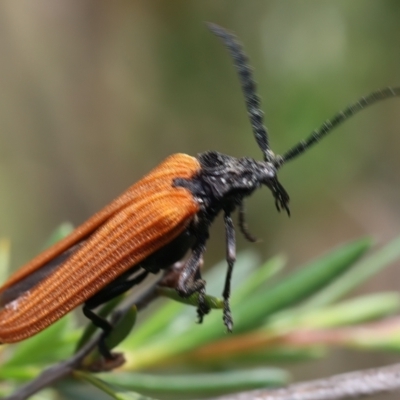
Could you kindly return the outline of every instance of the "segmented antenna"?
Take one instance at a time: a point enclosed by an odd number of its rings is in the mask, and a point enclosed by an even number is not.
[[[235,36],[216,24],[208,23],[207,25],[211,32],[220,38],[229,51],[233,59],[239,78],[244,96],[247,109],[253,132],[259,147],[263,153],[265,161],[273,161],[274,159],[273,155],[270,150],[267,130],[263,123],[263,113],[260,107],[260,99],[256,93],[256,85],[252,73],[252,69],[248,63],[248,59],[241,46],[238,42]]]
[[[365,108],[383,100],[395,97],[400,96],[400,87],[388,87],[377,91],[373,92],[357,101],[338,113],[331,119],[325,121],[321,127],[313,131],[309,137],[301,141],[296,145],[290,149],[282,156],[277,156],[274,162],[275,166],[278,168],[284,164],[300,155],[323,138],[335,128],[348,119]]]

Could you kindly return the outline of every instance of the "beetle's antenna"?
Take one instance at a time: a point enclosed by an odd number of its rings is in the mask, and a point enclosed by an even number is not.
[[[256,85],[252,74],[252,70],[248,62],[248,58],[234,35],[230,33],[223,28],[213,23],[207,23],[208,28],[217,36],[222,39],[225,45],[228,49],[233,59],[239,78],[244,96],[248,114],[256,140],[263,153],[265,161],[273,161],[274,157],[270,150],[267,130],[263,123],[263,113],[260,107],[260,99],[256,92]]]
[[[274,163],[276,168],[278,168],[287,162],[299,156],[323,138],[335,128],[348,119],[365,108],[383,100],[400,96],[400,87],[388,87],[377,91],[373,92],[366,96],[361,98],[357,101],[338,113],[332,118],[325,121],[321,127],[313,131],[309,137],[301,141],[281,156],[276,156],[276,159]]]

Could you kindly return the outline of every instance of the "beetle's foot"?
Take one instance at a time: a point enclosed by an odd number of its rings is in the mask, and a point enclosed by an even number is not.
[[[198,322],[200,325],[203,321],[205,315],[209,313],[211,309],[210,308],[205,299],[205,292],[204,288],[199,292],[198,303],[197,313],[198,317]]]
[[[210,312],[210,308],[206,301],[205,296],[205,287],[206,283],[204,279],[199,279],[189,285],[185,286],[176,289],[181,297],[185,298],[189,297],[195,293],[198,293],[198,305],[197,307],[198,323],[202,323],[205,315]]]

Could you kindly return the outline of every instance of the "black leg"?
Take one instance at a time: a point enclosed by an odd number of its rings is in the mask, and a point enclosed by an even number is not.
[[[179,277],[177,288],[178,293],[183,297],[188,297],[195,293],[199,293],[199,302],[197,311],[199,318],[199,323],[201,323],[204,315],[211,311],[205,302],[205,282],[201,277],[200,268],[205,250],[205,244],[208,235],[204,235],[196,244],[192,250],[192,253],[182,270]]]
[[[204,316],[210,312],[210,307],[206,304],[205,299],[205,287],[204,285],[203,288],[199,293],[198,308],[197,307],[198,323],[202,324],[201,323],[203,322]],[[198,269],[197,270],[195,276],[195,281],[203,281],[205,286],[205,281],[203,280],[202,279],[201,273],[201,269],[200,269],[203,264],[203,256],[201,256]]]
[[[252,242],[256,242],[257,238],[250,233],[247,226],[246,219],[245,211],[243,202],[241,202],[239,206],[238,213],[239,211],[239,227],[244,236],[248,241]]]
[[[105,343],[105,339],[111,332],[113,328],[111,324],[105,319],[101,317],[95,313],[85,304],[82,309],[83,313],[95,326],[99,328],[103,331],[98,344],[98,348],[100,353],[105,359],[110,360],[114,358],[113,355],[108,348]]]
[[[230,333],[233,327],[233,321],[230,308],[229,302],[231,287],[230,289],[232,275],[234,264],[236,260],[236,251],[235,232],[232,219],[229,213],[226,212],[224,216],[225,227],[226,231],[226,258],[228,266],[223,293],[224,303],[224,315],[223,317],[224,323],[227,328]]]
[[[141,274],[129,280],[121,281],[114,281],[91,298],[87,300],[82,309],[85,316],[97,327],[103,331],[98,344],[100,354],[106,359],[114,359],[113,355],[108,348],[105,342],[106,339],[112,331],[113,327],[108,321],[95,313],[92,309],[111,300],[116,297],[124,293],[136,285],[142,282],[147,276],[149,272],[144,270]]]
[[[137,285],[141,283],[145,279],[149,273],[148,271],[144,271],[132,279],[122,280],[116,280],[112,282],[89,299],[85,303],[90,310],[109,301],[131,289],[132,287]]]
[[[177,290],[182,297],[188,297],[204,288],[205,284],[204,280],[200,279],[195,279],[199,269],[199,265],[201,264],[202,257],[205,250],[205,241],[201,241],[203,242],[198,242],[192,250],[192,253],[182,270],[179,277]]]

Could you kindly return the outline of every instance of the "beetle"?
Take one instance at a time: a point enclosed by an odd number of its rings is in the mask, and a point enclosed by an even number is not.
[[[209,29],[222,40],[231,55],[238,74],[254,136],[263,154],[263,161],[258,161],[249,157],[236,158],[214,151],[208,151],[195,157],[184,154],[172,155],[103,209],[74,230],[71,234],[36,257],[12,275],[0,289],[0,343],[18,342],[39,332],[82,303],[84,314],[103,331],[99,344],[100,351],[105,358],[113,358],[104,341],[112,328],[111,324],[96,314],[93,309],[141,283],[149,274],[167,269],[180,260],[190,251],[190,255],[180,273],[176,289],[181,296],[186,297],[199,293],[198,315],[200,323],[209,310],[205,302],[205,282],[201,277],[200,266],[209,235],[209,228],[218,214],[223,213],[226,235],[226,258],[228,266],[222,295],[224,300],[223,321],[228,331],[232,331],[233,323],[229,302],[231,278],[235,261],[236,246],[232,213],[237,210],[239,218],[238,226],[245,238],[254,241],[246,226],[243,200],[263,185],[271,190],[278,211],[284,210],[289,214],[289,195],[278,180],[277,172],[283,165],[299,156],[347,119],[366,107],[379,101],[400,95],[400,87],[381,89],[362,98],[337,114],[281,156],[273,153],[269,146],[268,133],[263,124],[263,116],[251,69],[246,56],[234,35],[215,24],[208,24]]]

